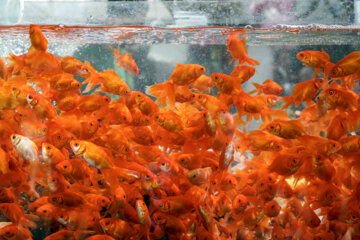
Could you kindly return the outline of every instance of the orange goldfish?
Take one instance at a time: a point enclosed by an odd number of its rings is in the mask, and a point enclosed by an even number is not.
[[[210,90],[214,85],[214,84],[211,79],[211,78],[203,74],[204,75],[202,75],[196,79],[194,83],[192,84],[192,88],[196,90],[208,92],[210,92]]]
[[[248,93],[251,94],[256,93],[261,94],[280,95],[282,94],[283,90],[283,89],[280,85],[273,81],[269,79],[266,79],[263,83],[262,85],[261,85],[257,83],[252,83],[256,88],[256,89]]]
[[[237,65],[231,73],[230,75],[239,79],[240,80],[240,84],[242,84],[248,81],[254,75],[256,71],[254,67],[250,66],[239,66]]]
[[[47,49],[48,40],[47,42],[47,40],[40,29],[41,28],[37,25],[34,24],[30,25],[29,34],[30,36],[31,46],[29,50],[29,53],[32,48],[36,50],[44,51],[44,53]]]
[[[300,168],[303,163],[303,159],[302,157],[297,155],[298,154],[292,154],[274,153],[274,156],[273,161],[269,167],[269,171],[271,172],[275,172],[281,175],[285,176],[289,176],[295,173]]]
[[[295,103],[296,108],[297,107],[304,101],[309,105],[311,101],[318,93],[323,86],[324,84],[324,80],[320,78],[316,78],[316,79],[307,80],[307,81],[295,84],[294,87],[293,91],[291,96],[284,97],[282,98],[285,102],[286,104],[281,108],[285,109],[286,108],[293,103]]]
[[[32,238],[32,234],[28,229],[16,224],[10,224],[0,229],[0,237],[1,235],[3,239],[10,240],[31,240]]]
[[[360,57],[360,52],[352,52],[346,56],[341,60],[334,65],[330,71],[329,76],[332,78],[339,78],[347,76],[355,73],[359,71]]]
[[[305,135],[305,133],[303,129],[303,127],[299,121],[295,120],[274,120],[265,127],[266,131],[274,135],[287,139],[294,139]]]
[[[75,154],[76,154],[80,156],[91,166],[93,166],[99,169],[106,168],[112,168],[115,166],[111,157],[107,153],[104,149],[92,143],[87,141],[74,140],[70,142],[70,145]]]
[[[107,233],[117,239],[129,239],[130,237],[135,235],[135,231],[131,225],[125,221],[121,220],[122,219],[110,218],[105,218],[101,220],[100,219],[100,224],[104,232]]]
[[[87,68],[83,63],[76,59],[70,56],[66,56],[61,59],[61,66],[63,71],[70,74],[86,77],[89,77],[89,72]]]
[[[235,34],[230,34],[228,35],[227,46],[228,50],[231,54],[233,59],[229,62],[231,63],[234,59],[238,60],[239,64],[242,65],[246,63],[250,65],[257,65],[261,64],[257,61],[252,59],[247,56],[246,41],[246,36],[244,36],[241,40],[236,37],[240,34],[238,33],[233,33]]]
[[[8,70],[3,59],[1,57],[0,59],[0,79],[4,80],[2,81],[7,81],[9,73],[8,74]]]
[[[134,75],[138,75],[139,73],[139,69],[131,53],[121,54],[120,56],[120,49],[112,49],[112,52],[115,57],[116,63],[117,64],[119,68],[123,68],[127,71]]]
[[[102,72],[98,72],[97,70],[93,68],[89,62],[85,62],[86,67],[88,68],[91,73],[91,76],[86,79],[83,83],[88,83],[88,85],[84,91],[85,92],[87,92],[91,90],[96,84],[101,84],[101,86],[100,90],[107,92],[111,94],[114,94],[122,96],[128,94],[130,91],[130,89],[124,80],[118,76],[116,72],[113,70],[109,69]]]
[[[55,107],[49,102],[40,96],[35,95],[31,94],[28,94],[26,98],[28,103],[33,110],[37,117],[41,119],[46,119],[51,120],[56,117],[57,117],[57,113]]]
[[[177,64],[175,69],[167,82],[163,83],[156,84],[151,86],[146,89],[146,93],[161,99],[167,98],[170,104],[174,104],[175,100],[175,89],[177,85],[184,86],[190,85],[193,83],[206,71],[205,67],[195,64],[189,64],[185,65],[181,64]]]
[[[275,216],[279,215],[281,208],[279,204],[274,200],[272,200],[268,202],[264,205],[264,212],[267,217],[277,217]]]
[[[311,67],[314,68],[314,77],[312,78],[315,78],[317,74],[322,70],[320,69],[325,69],[326,65],[330,62],[330,57],[322,48],[322,51],[321,52],[317,51],[302,51],[297,54],[296,57],[302,62],[306,65]]]

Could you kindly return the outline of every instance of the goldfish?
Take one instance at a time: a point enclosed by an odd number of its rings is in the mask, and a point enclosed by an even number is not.
[[[276,217],[280,212],[281,208],[279,204],[274,200],[270,200],[272,201],[267,202],[264,207],[264,212],[267,217]]]
[[[59,58],[48,51],[46,38],[39,26],[32,25],[30,35],[31,48],[20,56],[9,54],[7,66],[0,62],[0,214],[12,223],[1,223],[0,239],[32,239],[30,230],[37,234],[40,226],[44,229],[42,238],[83,240],[88,239],[247,239],[260,238],[287,239],[357,239],[360,233],[359,139],[357,133],[359,122],[359,93],[353,88],[359,75],[357,68],[357,52],[352,53],[337,63],[330,62],[330,56],[324,52],[304,51],[296,54],[300,61],[316,70],[314,78],[306,81],[300,79],[289,96],[281,97],[284,85],[268,79],[261,84],[254,84],[252,78],[257,72],[254,67],[258,62],[248,57],[246,50],[246,36],[238,37],[246,32],[227,33],[227,51],[240,63],[223,72],[220,67],[205,75],[206,68],[200,63],[178,64],[165,82],[148,87],[148,91],[135,91],[112,69],[100,71],[84,59],[79,60],[70,56]],[[303,101],[307,104],[307,109],[288,112],[290,104],[300,105]],[[331,70],[342,71],[347,71],[344,75],[332,75]],[[247,81],[257,89],[249,91],[245,86]],[[278,104],[281,99],[288,102],[282,110]],[[315,78],[320,71],[324,74],[322,78]],[[97,87],[94,94],[87,93]]]
[[[254,75],[256,71],[254,67],[250,66],[243,66],[245,65],[239,66],[237,65],[231,73],[230,75],[234,77],[236,77],[240,80],[240,84],[242,84],[248,81]]]
[[[43,119],[51,120],[57,116],[57,113],[55,107],[49,102],[40,96],[29,94],[28,94],[26,98],[27,101],[30,106],[34,111],[34,112],[38,118]]]
[[[130,238],[130,237],[135,235],[135,231],[132,226],[125,221],[121,220],[122,219],[110,218],[105,218],[101,220],[100,219],[100,224],[104,232],[105,232],[117,239],[125,239]]]
[[[334,65],[331,69],[329,75],[332,78],[339,78],[347,76],[355,73],[358,72],[360,60],[360,52],[352,52],[346,56],[341,60]]]
[[[146,89],[146,93],[153,96],[157,97],[161,99],[163,98],[167,98],[170,104],[174,104],[175,100],[175,89],[178,85],[182,86],[191,85],[199,77],[206,71],[205,67],[195,64],[189,64],[185,65],[181,64],[177,64],[175,69],[167,82],[163,83],[156,84],[151,86]]]
[[[124,80],[118,76],[116,72],[113,70],[109,69],[102,72],[98,72],[97,70],[93,68],[89,62],[85,62],[86,67],[90,71],[91,75],[91,76],[86,79],[83,83],[89,83],[84,91],[87,92],[91,90],[95,85],[100,84],[101,84],[101,88],[100,89],[105,92],[122,96],[128,94],[130,91],[130,89]]]
[[[282,97],[286,104],[282,108],[286,108],[293,103],[295,103],[295,106],[298,107],[302,101],[306,101],[308,105],[312,99],[318,94],[319,90],[323,87],[324,81],[324,80],[320,78],[316,78],[316,79],[307,80],[307,81],[295,84],[293,91],[291,96],[286,97]]]
[[[265,127],[266,131],[277,136],[287,139],[294,139],[305,135],[305,130],[304,132],[303,127],[299,121],[295,120],[274,120]]]
[[[194,83],[192,84],[192,88],[196,90],[208,92],[210,92],[210,90],[214,85],[211,78],[203,74],[204,75],[202,75],[196,79]]]
[[[112,156],[109,156],[105,150],[98,146],[92,143],[87,141],[82,141],[74,140],[70,142],[70,145],[75,154],[76,154],[82,157],[90,166],[94,166],[98,168],[98,169],[107,168],[112,168],[115,166],[111,157]]]
[[[32,48],[36,50],[42,51],[46,51],[48,42],[46,38],[43,34],[38,25],[32,24],[30,27],[29,32],[31,45],[30,49]],[[30,53],[30,50],[29,51]]]
[[[274,153],[274,157],[273,161],[269,167],[269,170],[277,173],[284,176],[289,176],[293,174],[300,168],[303,163],[303,158],[295,154]]]
[[[89,76],[89,71],[85,65],[80,61],[70,56],[66,56],[61,59],[61,66],[63,71],[67,73],[80,76],[87,77]]]
[[[4,61],[1,57],[0,59],[0,77],[3,81],[7,81],[8,75],[8,71]]]
[[[139,73],[139,69],[131,53],[120,54],[120,49],[112,49],[113,54],[116,58],[116,64],[117,64],[119,68],[123,68],[127,71],[134,75],[138,75]]]
[[[244,36],[241,40],[236,37],[240,34],[238,33],[233,33],[235,34],[230,34],[228,35],[227,46],[228,50],[231,54],[232,55],[232,59],[230,62],[230,64],[233,60],[237,59],[240,65],[247,63],[250,65],[257,65],[261,64],[257,61],[252,59],[247,56],[247,51],[245,47],[246,45],[246,36]]]
[[[325,68],[330,61],[330,57],[322,48],[322,51],[321,52],[317,51],[303,51],[299,52],[296,56],[298,60],[299,60],[304,64],[313,68],[314,68],[314,78],[315,78],[317,74],[322,70],[320,69],[325,69]]]
[[[28,138],[27,137],[15,134],[14,134],[10,136],[11,140],[11,141],[19,155],[26,160],[28,160],[34,162],[38,162],[38,149],[35,143]]]
[[[32,238],[32,233],[26,228],[20,226],[16,224],[10,224],[0,229],[0,234],[4,239],[23,240],[31,240]]]

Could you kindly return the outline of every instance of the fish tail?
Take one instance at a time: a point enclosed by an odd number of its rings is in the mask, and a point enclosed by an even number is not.
[[[248,63],[250,65],[260,65],[260,63],[256,60],[252,59],[248,57],[247,57],[244,62],[244,63]]]
[[[248,95],[255,93],[259,93],[260,91],[260,89],[261,85],[257,83],[253,83],[251,84],[257,88],[247,93],[250,94]]]
[[[294,97],[292,96],[284,96],[286,97],[282,97],[282,99],[285,103],[285,105],[280,109],[285,109],[289,106],[295,102]]]
[[[98,71],[94,68],[93,67],[90,63],[86,61],[85,64],[86,68],[87,67],[91,74],[82,84],[88,83],[86,87],[83,92],[84,93],[86,93],[90,91],[95,85],[100,84],[104,81],[102,79],[99,75]]]
[[[158,102],[164,104],[164,102],[166,102],[170,105],[173,106],[175,103],[175,88],[174,84],[168,81],[167,82],[161,83],[146,87],[146,92],[147,94],[158,98]]]

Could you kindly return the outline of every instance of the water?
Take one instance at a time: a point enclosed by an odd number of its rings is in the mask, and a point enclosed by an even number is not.
[[[230,74],[236,64],[236,60],[229,64],[231,56],[226,47],[227,35],[233,32],[240,31],[240,28],[207,27],[189,28],[163,28],[135,26],[123,27],[67,27],[59,24],[58,26],[42,26],[41,28],[49,43],[48,48],[49,52],[59,57],[72,56],[83,62],[88,60],[97,70],[114,69],[119,75],[130,86],[131,90],[144,92],[147,86],[166,81],[174,70],[176,63],[189,64],[200,64],[206,67],[206,75],[216,72]],[[246,91],[254,90],[253,82],[260,83],[267,79],[271,79],[280,84],[284,90],[282,96],[287,96],[291,94],[294,84],[312,79],[313,69],[304,65],[296,58],[296,54],[300,51],[308,50],[325,51],[331,56],[331,62],[336,63],[348,54],[360,50],[360,29],[350,27],[330,26],[312,24],[304,26],[276,25],[266,28],[255,25],[246,26],[248,56],[259,61],[260,65],[256,67],[256,75],[241,87]],[[30,46],[28,34],[28,26],[0,26],[0,57],[4,58],[11,53],[18,55],[25,54]],[[135,76],[117,67],[110,47],[119,47],[122,53],[132,53],[140,71],[139,75]],[[254,121],[244,126],[248,131],[258,128],[260,121]],[[41,239],[45,236],[44,231],[37,229],[33,239]],[[299,109],[303,109],[306,105],[302,104]],[[212,94],[216,94],[216,90],[212,89]],[[114,94],[109,96],[117,98]],[[290,112],[295,108],[291,107]]]

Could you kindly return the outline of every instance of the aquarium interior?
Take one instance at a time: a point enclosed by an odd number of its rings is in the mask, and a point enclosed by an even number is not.
[[[232,58],[226,46],[228,35],[235,32],[245,30],[246,38],[247,55],[260,62],[253,77],[241,87],[247,92],[255,89],[252,83],[262,83],[267,79],[272,79],[283,87],[282,96],[290,96],[295,84],[312,79],[313,69],[305,65],[295,57],[298,52],[307,50],[324,51],[330,55],[332,62],[336,63],[350,53],[360,49],[360,1],[341,0],[305,1],[286,0],[278,1],[155,1],[80,1],[76,3],[68,1],[9,1],[0,2],[3,6],[7,6],[8,11],[3,10],[0,20],[0,57],[5,58],[11,53],[18,55],[26,53],[30,46],[28,31],[30,24],[39,24],[43,33],[48,41],[48,52],[60,57],[71,56],[83,62],[88,61],[99,71],[113,69],[127,83],[131,90],[145,92],[146,87],[168,80],[177,63],[186,64],[202,64],[206,69],[206,75],[216,72],[230,74],[238,61],[229,62]],[[135,76],[121,68],[117,67],[111,48],[119,48],[121,54],[131,53],[139,68],[139,75]],[[40,227],[33,231],[33,239],[43,239],[51,233],[47,227]],[[258,129],[262,121],[253,120],[240,127],[248,131]],[[295,113],[304,109],[307,106],[303,103],[298,107],[288,107],[289,116],[295,117]],[[251,239],[277,239],[272,236],[262,235]],[[219,91],[214,87],[210,93],[215,96]],[[104,93],[116,100],[119,96]],[[237,158],[242,159],[241,154],[235,154]],[[358,86],[353,90],[358,93]],[[80,82],[85,79],[77,78]],[[236,109],[229,110],[234,113]]]

